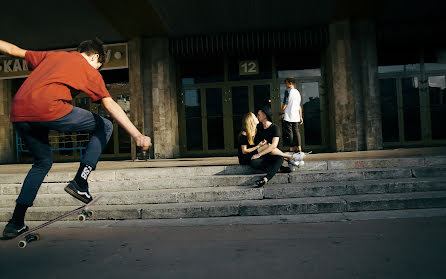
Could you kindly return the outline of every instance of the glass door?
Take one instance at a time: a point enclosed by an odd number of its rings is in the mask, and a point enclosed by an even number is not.
[[[232,102],[232,120],[233,148],[236,148],[238,144],[238,136],[242,129],[242,123],[243,117],[247,112],[253,111],[252,106],[252,102],[250,102],[249,85],[242,85],[240,86],[232,86],[230,90],[231,98]]]
[[[247,84],[242,84],[231,86],[229,90],[231,102],[231,109],[229,117],[231,122],[232,139],[231,146],[228,148],[234,152],[238,145],[238,137],[242,129],[242,121],[245,114],[249,112],[256,114],[258,109],[266,105],[270,105],[271,101],[271,83],[249,83]]]
[[[256,114],[256,110],[265,105],[271,103],[271,83],[267,83],[258,81],[244,81],[221,85],[206,85],[190,87],[182,91],[180,97],[180,141],[181,153],[186,156],[215,155],[235,155],[237,151],[238,139],[239,133],[241,132],[243,116],[250,111]]]
[[[401,76],[382,78],[379,80],[382,117],[382,124],[383,142],[386,147],[399,146],[422,145],[430,143],[431,139],[430,132],[428,128],[430,126],[428,102],[425,87],[418,76],[410,76],[405,75]]]
[[[446,120],[446,75],[433,75],[428,77],[427,81],[428,81],[427,104],[427,116],[430,121],[428,121],[428,129],[430,138],[433,143],[444,143],[446,140],[446,132],[445,125],[444,121]]]
[[[223,87],[202,87],[193,89],[187,89],[182,92],[181,100],[182,104],[181,108],[184,119],[181,124],[182,133],[181,146],[184,153],[192,155],[197,154],[218,153],[225,149],[225,134],[224,103],[226,100],[224,94]]]

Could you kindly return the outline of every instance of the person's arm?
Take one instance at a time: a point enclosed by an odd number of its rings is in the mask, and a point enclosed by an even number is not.
[[[247,145],[241,145],[241,150],[243,154],[247,154],[252,152],[258,149],[264,145],[266,144],[266,140],[265,140],[261,142],[257,145],[253,147],[249,148],[247,148]]]
[[[303,120],[302,107],[299,107],[300,120],[299,124],[303,125],[301,124],[303,124]]]
[[[279,141],[279,137],[273,137],[272,142],[272,143],[268,145],[268,147],[261,151],[257,154],[253,155],[251,159],[253,160],[256,159],[260,158],[262,156],[272,152],[273,150],[277,148]]]
[[[0,40],[0,52],[5,54],[21,58],[25,58],[25,56],[26,50],[20,48],[10,43]]]
[[[281,120],[286,108],[288,104],[289,94],[289,90],[285,90],[284,96],[282,104],[281,111],[279,116],[279,120]]]
[[[105,98],[101,99],[102,104],[104,108],[113,119],[117,121],[120,126],[123,127],[136,143],[136,145],[143,148],[143,150],[146,150],[152,145],[150,137],[144,136],[140,132],[133,124],[119,105],[110,97]]]
[[[281,120],[285,110],[287,106],[287,104],[282,104],[281,111],[279,116],[279,120]]]

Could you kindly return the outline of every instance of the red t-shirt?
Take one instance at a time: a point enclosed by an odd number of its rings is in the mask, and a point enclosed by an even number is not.
[[[47,121],[55,120],[68,114],[72,109],[72,105],[68,103],[72,98],[71,90],[79,90],[84,92],[89,95],[94,102],[106,97],[110,97],[100,73],[88,63],[86,59],[78,52],[69,52],[59,51],[55,52],[35,51],[26,51],[25,58],[27,64],[30,69],[34,69],[15,95],[11,105],[10,116],[11,122],[30,121],[30,122]]]

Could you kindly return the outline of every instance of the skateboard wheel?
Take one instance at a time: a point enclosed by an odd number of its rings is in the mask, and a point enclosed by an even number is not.
[[[79,216],[78,214],[78,220],[82,222],[86,220],[86,216],[84,214],[80,214]]]
[[[86,217],[91,217],[93,215],[93,211],[88,210],[86,215],[88,216]]]
[[[18,246],[20,248],[25,248],[26,247],[28,242],[24,240],[20,240],[22,241],[19,241]]]

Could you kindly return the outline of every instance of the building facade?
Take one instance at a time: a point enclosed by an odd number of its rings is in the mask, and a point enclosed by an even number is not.
[[[327,152],[369,150],[404,147],[446,145],[446,132],[443,123],[446,119],[446,33],[438,22],[442,18],[441,9],[435,1],[427,1],[421,8],[413,1],[379,1],[359,4],[355,1],[319,0],[308,3],[301,1],[200,1],[196,0],[182,1],[135,0],[124,4],[119,1],[83,0],[84,4],[95,8],[95,34],[107,34],[104,39],[110,51],[109,63],[126,61],[118,66],[110,64],[102,73],[112,95],[129,115],[136,126],[152,137],[154,146],[151,150],[151,158],[164,158],[198,156],[226,156],[236,154],[237,142],[243,114],[257,111],[261,106],[271,105],[274,123],[279,124],[279,112],[285,88],[284,81],[286,77],[295,77],[297,89],[301,92],[304,121],[301,130],[304,151]],[[23,63],[3,56],[0,81],[0,162],[17,162],[17,136],[9,120],[9,106],[14,94],[23,80]],[[117,127],[104,155],[103,159],[123,159],[135,157],[135,149],[127,134]],[[41,38],[35,46],[18,35],[2,38],[28,49],[58,49],[76,46],[71,38],[61,42],[56,47]],[[55,147],[65,144],[77,147],[87,140],[88,135],[62,135],[54,133]],[[107,116],[100,106],[93,104],[82,94],[73,99],[73,104]],[[76,160],[80,154],[72,150],[55,151],[55,160]],[[116,45],[125,45],[126,49],[118,54],[112,48]],[[72,27],[75,38],[81,38],[82,32]],[[22,153],[19,161],[27,160],[27,153]],[[51,24],[45,34],[55,32]],[[39,39],[43,35],[38,33],[33,36]]]

